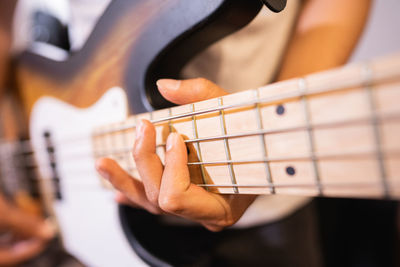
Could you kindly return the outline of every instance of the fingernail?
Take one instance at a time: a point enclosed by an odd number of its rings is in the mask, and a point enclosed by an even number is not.
[[[98,173],[104,178],[108,180],[109,180],[110,174],[104,169],[103,168],[101,163],[101,159],[98,159],[95,164],[95,167]]]
[[[172,91],[178,90],[181,84],[181,82],[180,80],[168,79],[161,79],[156,82],[156,83],[159,89],[162,90],[174,90]]]
[[[40,229],[40,235],[44,238],[49,239],[53,238],[56,232],[56,228],[54,224],[48,219],[43,223],[43,224]]]
[[[178,134],[174,132],[170,134],[167,139],[166,146],[166,151],[170,151],[172,149],[173,145],[176,141],[177,136]]]

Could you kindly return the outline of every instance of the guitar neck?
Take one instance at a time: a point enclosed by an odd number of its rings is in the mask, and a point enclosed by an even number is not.
[[[98,128],[93,131],[94,157],[112,157],[135,177],[139,177],[130,152],[135,138],[135,124],[142,119],[151,120],[157,128],[157,154],[164,160],[166,138],[171,131],[176,131],[184,136],[190,152],[188,165],[192,175],[193,182],[211,191],[230,194],[290,194],[314,196],[359,197],[400,197],[400,106],[397,102],[400,97],[400,55],[365,64],[359,64],[270,85],[257,89],[195,103],[132,116],[127,121]]]

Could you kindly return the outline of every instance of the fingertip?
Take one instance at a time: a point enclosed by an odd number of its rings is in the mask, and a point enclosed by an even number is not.
[[[115,196],[114,197],[114,198],[117,203],[124,204],[124,202],[126,199],[126,197],[122,194],[120,192],[116,192]]]
[[[175,166],[186,166],[187,160],[187,148],[182,137],[179,133],[173,132],[168,137],[166,143],[166,155],[165,162],[166,160],[166,165],[170,165],[171,164]]]
[[[110,171],[109,167],[111,163],[112,164],[113,161],[111,159],[105,158],[98,158],[95,163],[95,167],[98,173],[104,178],[108,180],[109,180],[111,175],[110,176]]]
[[[49,220],[45,220],[40,227],[39,232],[39,236],[44,239],[46,240],[50,240],[51,239],[55,236],[56,232],[56,226],[48,219]]]
[[[183,137],[182,139],[181,135],[176,132],[171,132],[173,133],[170,133],[167,139],[166,144],[166,150],[167,152],[172,150],[175,146],[180,145],[183,141]]]
[[[170,152],[173,147],[175,142],[176,134],[177,133],[173,132],[169,134],[166,142],[166,149],[167,153],[169,150]]]
[[[167,79],[161,79],[156,82],[158,89],[162,96],[168,100],[177,104],[184,104],[187,96],[186,95],[185,88],[181,80]]]
[[[180,80],[170,79],[159,79],[156,83],[157,86],[159,90],[164,92],[169,91],[175,91],[179,89],[181,84],[181,82]]]
[[[138,123],[137,122],[136,131],[137,134],[141,134],[149,128],[147,127],[149,127],[153,126],[151,122],[149,120],[145,119],[140,119]]]

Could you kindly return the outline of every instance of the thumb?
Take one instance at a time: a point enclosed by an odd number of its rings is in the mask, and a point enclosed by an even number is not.
[[[194,79],[182,80],[165,79],[161,79],[157,81],[157,85],[160,92],[166,99],[174,103],[179,104],[187,104],[217,97],[222,96],[227,94],[227,92],[215,84],[208,80],[203,78],[198,78]]]

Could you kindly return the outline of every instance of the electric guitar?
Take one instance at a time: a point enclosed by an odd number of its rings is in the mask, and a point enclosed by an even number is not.
[[[316,196],[399,198],[400,192],[398,173],[400,169],[400,107],[396,101],[400,96],[400,55],[368,63],[350,66],[231,95],[178,107],[173,107],[159,95],[153,84],[159,77],[178,77],[179,70],[191,56],[207,44],[244,25],[256,14],[260,7],[259,3],[251,4],[247,1],[203,1],[114,1],[104,15],[111,17],[119,9],[125,12],[110,24],[109,20],[101,20],[83,49],[64,62],[56,62],[33,53],[23,54],[17,66],[16,83],[30,119],[30,133],[34,156],[40,175],[40,190],[49,211],[56,216],[66,249],[89,266],[113,266],[117,258],[119,266],[145,264],[131,248],[129,222],[125,220],[126,214],[113,202],[113,193],[107,183],[98,176],[94,168],[95,158],[112,157],[134,177],[139,177],[130,153],[135,137],[135,125],[140,118],[150,119],[157,127],[157,153],[163,159],[166,135],[173,130],[185,135],[189,153],[189,166],[194,182],[210,191],[226,194],[290,194]],[[174,20],[165,23],[165,11],[184,10],[186,15],[192,6],[204,8],[201,17],[171,16]],[[217,33],[208,32],[206,26],[213,26]],[[99,31],[106,28],[108,38]],[[236,10],[241,16],[232,20]],[[166,67],[173,59],[174,67]],[[140,245],[135,251],[141,256]]]
[[[178,77],[181,67],[198,52],[214,42],[246,25],[255,17],[261,8],[262,2],[258,0],[227,0],[162,1],[116,0],[111,2],[108,8],[100,19],[84,47],[79,51],[69,55],[64,52],[45,45],[35,44],[32,51],[24,53],[16,59],[15,80],[27,117],[33,118],[32,108],[35,102],[44,95],[51,95],[80,108],[92,106],[109,88],[117,86],[123,88],[128,95],[130,113],[148,112],[154,109],[173,105],[161,97],[154,85],[158,77]],[[65,247],[89,266],[112,266],[117,258],[121,266],[145,264],[134,254],[121,228],[117,205],[112,201],[112,191],[104,194],[105,190],[88,187],[90,193],[86,198],[89,202],[79,204],[78,214],[71,213],[70,207],[81,201],[78,197],[70,197],[65,191],[61,165],[56,164],[59,151],[55,150],[49,159],[57,174],[48,187],[45,183],[41,183],[40,195],[44,198],[48,213],[56,213],[64,240]],[[42,165],[38,151],[34,148],[35,161],[29,149],[30,143],[8,144],[3,146],[6,155],[11,153],[6,147],[13,147],[17,154],[26,150],[23,161],[18,156],[15,164],[8,167],[14,168],[27,169],[29,176],[35,168]],[[7,182],[11,176],[9,171],[2,176],[8,194],[34,190],[35,186],[19,188],[14,184]],[[110,112],[110,118],[100,124],[121,120],[127,113],[127,108],[124,103]],[[285,1],[269,1],[262,1],[275,11],[283,9]],[[74,177],[89,176],[93,175],[91,161],[81,174],[77,173]],[[74,188],[74,193],[83,197],[82,191]],[[5,156],[1,168],[10,163]],[[55,137],[49,129],[49,143]],[[117,96],[117,101],[121,100],[121,93],[110,93]],[[31,177],[27,179],[33,184],[37,179]],[[102,116],[94,113],[99,123]],[[43,172],[42,181],[49,178]],[[96,207],[90,207],[94,202],[98,202]],[[78,235],[87,234],[82,240]],[[111,249],[104,244],[113,244]],[[83,218],[79,222],[76,216]],[[104,219],[102,214],[109,214]]]

